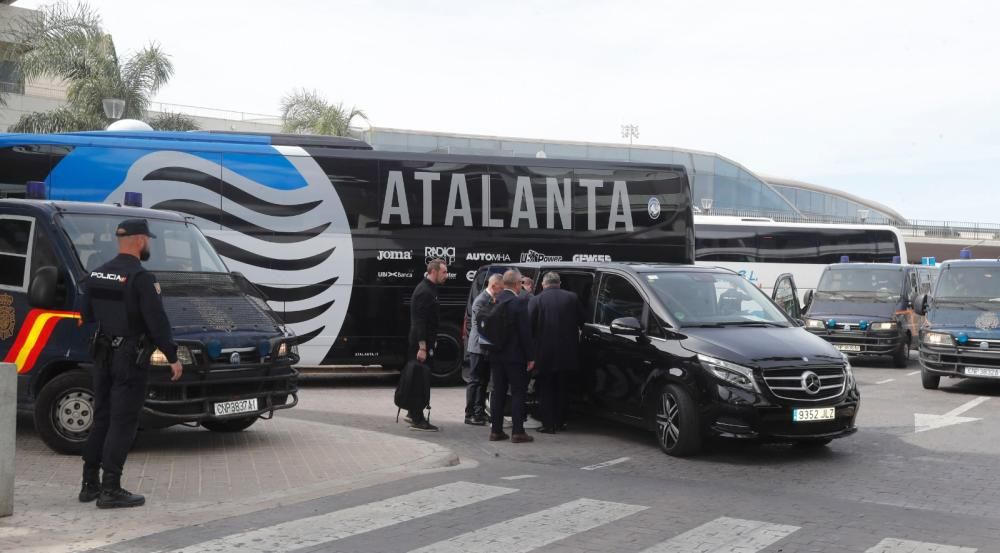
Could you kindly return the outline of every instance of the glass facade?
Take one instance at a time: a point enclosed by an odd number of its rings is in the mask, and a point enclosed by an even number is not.
[[[548,158],[585,159],[609,161],[649,162],[684,165],[689,175],[695,204],[716,214],[731,215],[757,215],[807,219],[858,220],[867,208],[867,222],[895,223],[899,217],[862,205],[840,195],[786,185],[771,184],[734,162],[716,154],[668,148],[573,142],[564,143],[500,137],[489,137],[440,134],[414,131],[376,128],[365,131],[361,137],[378,150],[534,157],[542,153]]]

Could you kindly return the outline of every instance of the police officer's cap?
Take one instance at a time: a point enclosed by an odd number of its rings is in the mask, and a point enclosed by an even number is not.
[[[154,234],[150,232],[147,220],[143,219],[128,219],[121,222],[116,229],[116,236],[121,237],[137,235],[144,235],[153,238],[157,238]]]

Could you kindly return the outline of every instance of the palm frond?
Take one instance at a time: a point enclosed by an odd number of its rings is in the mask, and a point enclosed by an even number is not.
[[[200,127],[196,121],[186,114],[171,112],[165,112],[154,115],[146,121],[156,130],[165,131],[189,131],[200,130]]]
[[[104,128],[104,123],[103,119],[75,110],[67,106],[47,112],[37,112],[23,115],[9,128],[9,132],[22,133],[47,133],[70,132],[89,130],[96,130]]]

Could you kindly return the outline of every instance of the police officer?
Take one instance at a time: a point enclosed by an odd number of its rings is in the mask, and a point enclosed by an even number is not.
[[[94,393],[95,405],[94,422],[84,449],[83,485],[78,499],[83,503],[97,499],[98,508],[134,507],[144,505],[145,497],[125,491],[120,484],[124,464],[137,430],[139,414],[145,399],[149,360],[153,344],[165,355],[170,365],[173,382],[181,377],[182,367],[177,358],[177,349],[160,295],[160,287],[153,274],[145,271],[140,262],[150,258],[149,244],[152,234],[145,219],[129,219],[120,223],[116,230],[119,252],[115,258],[91,272],[87,280],[82,312],[82,323],[96,322],[97,326],[94,342]],[[99,470],[103,468],[103,481],[99,477]]]

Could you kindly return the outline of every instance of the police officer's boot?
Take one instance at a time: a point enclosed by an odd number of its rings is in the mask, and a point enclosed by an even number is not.
[[[95,500],[100,496],[101,490],[100,471],[99,467],[93,467],[85,464],[83,471],[83,478],[81,490],[78,497],[80,502],[89,502]]]
[[[145,501],[144,495],[134,494],[120,487],[120,475],[115,475],[105,472],[100,495],[97,501],[97,507],[103,509],[114,508],[135,507],[144,505]]]

